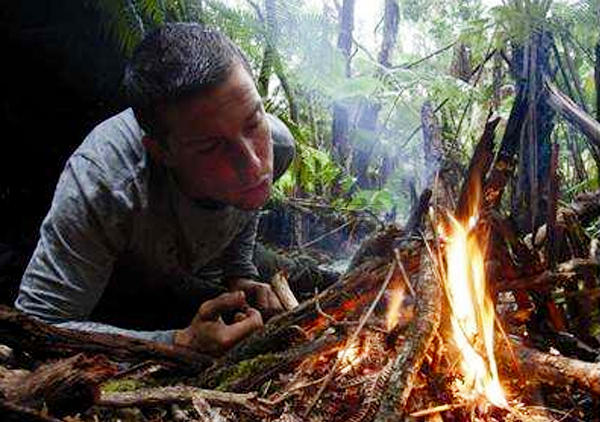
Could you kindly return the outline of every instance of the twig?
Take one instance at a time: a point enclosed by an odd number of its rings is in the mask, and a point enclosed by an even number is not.
[[[408,276],[404,266],[401,259],[399,251],[396,247],[394,251],[396,262],[400,270],[407,288],[409,289],[410,293],[413,298],[417,296],[411,282]]]
[[[392,278],[396,268],[396,261],[394,260],[390,267],[383,283],[377,295],[373,300],[369,308],[362,316],[358,326],[346,344],[347,345],[351,345],[355,343],[367,320],[370,316],[386,290],[388,285]],[[334,363],[318,391],[309,403],[304,413],[304,417],[308,417],[314,406],[333,377],[338,366],[346,353],[346,348],[342,353],[338,354]]]
[[[447,404],[441,405],[426,409],[414,412],[409,415],[412,417],[421,417],[433,414],[439,413],[450,410],[453,410],[468,406],[464,403],[462,404]]]
[[[352,219],[334,229],[314,239],[303,244],[299,245],[299,248],[305,248],[312,245],[329,236],[341,230],[349,225],[353,223]]]

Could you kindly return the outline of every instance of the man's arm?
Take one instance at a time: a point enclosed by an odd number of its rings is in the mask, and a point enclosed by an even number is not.
[[[20,310],[45,322],[72,329],[119,334],[161,342],[169,343],[173,341],[173,331],[143,331],[127,330],[104,324],[90,322],[88,318],[101,297],[112,272],[117,254],[125,248],[129,234],[129,214],[125,206],[119,199],[119,192],[112,191],[102,179],[103,169],[85,157],[75,156],[69,160],[58,182],[51,208],[41,227],[39,241],[23,277],[15,307]]]

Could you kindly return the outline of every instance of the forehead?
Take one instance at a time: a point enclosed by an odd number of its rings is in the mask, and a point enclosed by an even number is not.
[[[229,114],[233,111],[241,111],[246,107],[254,108],[260,100],[254,81],[249,73],[241,64],[236,64],[225,81],[218,85],[202,92],[181,103],[179,112],[183,114],[189,113],[207,115],[216,115]]]

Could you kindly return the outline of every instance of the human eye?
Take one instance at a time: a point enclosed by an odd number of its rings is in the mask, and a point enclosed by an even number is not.
[[[201,153],[203,154],[212,152],[218,148],[221,145],[222,141],[220,138],[206,138],[204,139],[195,139],[189,140],[186,144],[187,148],[196,153]]]

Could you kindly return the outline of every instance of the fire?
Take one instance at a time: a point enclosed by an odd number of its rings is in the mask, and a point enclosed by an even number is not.
[[[400,315],[402,311],[402,306],[405,296],[405,291],[402,289],[394,289],[390,291],[390,297],[389,302],[387,307],[386,318],[386,326],[388,331],[391,331],[398,323],[400,319]]]
[[[450,216],[450,224],[446,247],[447,268],[444,285],[451,309],[451,323],[453,340],[461,355],[460,365],[463,377],[459,387],[464,394],[475,394],[486,398],[493,405],[504,408],[509,407],[500,383],[494,353],[494,334],[495,314],[493,302],[487,292],[484,265],[484,255],[485,245],[473,230],[478,216],[473,212],[466,222],[462,222]]]

